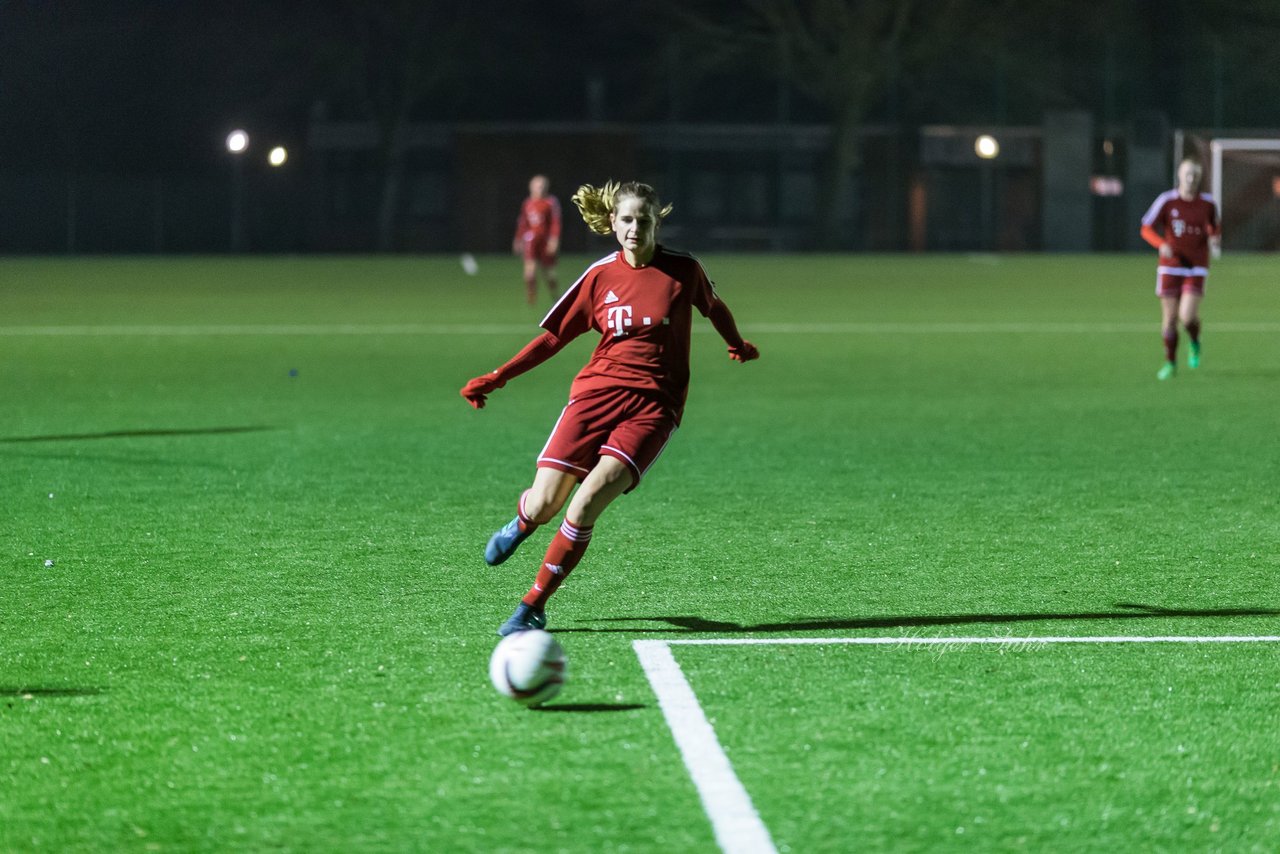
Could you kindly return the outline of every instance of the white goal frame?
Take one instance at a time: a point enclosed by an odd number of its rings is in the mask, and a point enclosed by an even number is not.
[[[1225,221],[1227,214],[1223,192],[1224,178],[1224,154],[1228,152],[1269,152],[1280,155],[1280,138],[1218,138],[1209,140],[1210,166],[1211,171],[1209,177],[1210,189],[1217,211],[1220,227]]]
[[[1228,151],[1275,151],[1280,153],[1280,139],[1238,138],[1223,138],[1210,140],[1211,174],[1211,191],[1221,217],[1222,213],[1222,170],[1223,152]]]

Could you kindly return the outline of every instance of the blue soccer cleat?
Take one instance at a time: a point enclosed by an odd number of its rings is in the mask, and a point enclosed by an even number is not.
[[[495,566],[504,562],[513,554],[521,543],[531,534],[532,530],[521,532],[519,524],[519,517],[517,516],[490,537],[485,550],[484,560],[488,565]]]
[[[547,623],[545,612],[530,605],[521,602],[510,617],[498,628],[498,635],[504,637],[518,632],[544,629]]]

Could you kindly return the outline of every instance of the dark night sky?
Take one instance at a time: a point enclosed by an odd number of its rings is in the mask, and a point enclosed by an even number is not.
[[[301,144],[313,105],[323,102],[335,118],[369,117],[369,80],[382,82],[407,42],[390,35],[378,47],[379,67],[352,54],[362,10],[360,0],[213,0],[204,3],[185,0],[0,0],[0,154],[8,168],[85,168],[126,171],[177,170],[219,158],[225,131],[239,124],[296,147]],[[1047,106],[1089,109],[1100,122],[1124,122],[1141,109],[1163,109],[1176,125],[1206,127],[1220,119],[1229,127],[1280,126],[1280,4],[1243,0],[1230,4],[1140,0],[1130,4],[1045,0],[1018,14],[983,15],[996,4],[969,2],[974,21],[935,38],[928,59],[904,71],[895,97],[879,96],[868,114],[873,121],[1037,123]],[[707,67],[705,46],[664,5],[498,2],[396,4],[393,0],[381,6],[418,8],[434,33],[414,55],[438,75],[414,109],[414,118],[437,121],[543,121],[587,119],[589,79],[603,84],[603,118],[612,121],[775,121],[780,87],[766,66]],[[790,116],[794,121],[824,121],[823,106],[786,87]],[[742,16],[738,2],[682,3],[729,25]],[[478,13],[450,34],[455,9],[465,5]]]

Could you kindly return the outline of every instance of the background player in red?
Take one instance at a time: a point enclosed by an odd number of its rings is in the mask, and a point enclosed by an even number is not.
[[[568,402],[538,457],[534,484],[519,497],[517,516],[488,540],[484,559],[491,565],[501,564],[539,526],[553,519],[573,494],[562,523],[539,566],[534,584],[499,631],[501,635],[546,626],[545,603],[585,554],[597,518],[614,499],[636,487],[679,425],[687,396],[692,313],[695,309],[708,318],[728,345],[730,358],[743,363],[758,358],[758,350],[741,336],[732,315],[695,257],[666,249],[656,242],[658,226],[671,209],[660,205],[654,189],[644,183],[608,183],[601,189],[584,184],[572,198],[591,230],[614,235],[622,248],[592,264],[540,322],[545,331],[499,369],[469,381],[460,392],[476,408],[484,407],[487,395],[555,354],[574,338],[591,330],[602,336],[591,358],[573,381]]]
[[[1156,291],[1162,302],[1162,334],[1165,350],[1165,362],[1156,376],[1163,381],[1175,376],[1179,320],[1187,331],[1189,339],[1188,367],[1198,369],[1201,359],[1199,304],[1203,296],[1211,256],[1217,256],[1220,230],[1215,202],[1209,194],[1199,192],[1203,168],[1194,160],[1186,159],[1177,166],[1177,188],[1161,193],[1143,217],[1141,232],[1144,239],[1159,251]]]
[[[554,299],[558,294],[558,284],[555,272],[561,229],[561,208],[557,198],[549,194],[549,181],[544,175],[535,175],[529,182],[529,196],[522,204],[517,221],[512,251],[524,259],[523,277],[525,282],[527,302],[531,305],[536,303],[537,270],[541,268],[544,279]]]

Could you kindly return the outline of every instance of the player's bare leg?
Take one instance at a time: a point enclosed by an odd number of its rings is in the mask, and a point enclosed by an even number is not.
[[[1162,318],[1161,332],[1165,350],[1165,361],[1157,375],[1157,379],[1164,380],[1172,378],[1176,373],[1176,352],[1178,341],[1178,315],[1180,298],[1176,295],[1170,296],[1161,295]]]
[[[532,486],[522,494],[518,502],[517,516],[490,537],[485,550],[485,561],[490,565],[499,565],[509,558],[524,540],[528,538],[539,526],[554,518],[564,504],[577,481],[573,475],[554,469],[538,467]]]
[[[632,486],[633,478],[631,471],[623,462],[612,456],[601,456],[597,464],[585,479],[570,503],[565,517],[580,527],[591,527],[610,503]]]
[[[559,470],[550,468],[538,468],[532,485],[523,498],[524,511],[535,524],[544,524],[558,514],[578,481],[575,476]]]
[[[629,488],[633,481],[632,473],[626,465],[614,457],[603,456],[574,494],[561,526],[548,548],[533,585],[513,614],[499,629],[499,634],[504,635],[535,628],[542,628],[546,626],[545,608],[546,602],[582,558],[589,545],[594,524],[609,504]]]
[[[554,266],[544,264],[542,269],[545,281],[552,298],[553,302],[559,298],[560,294],[558,284],[558,280]]]
[[[1192,292],[1184,292],[1181,297],[1178,309],[1180,322],[1187,332],[1189,340],[1188,361],[1188,368],[1195,369],[1200,366],[1201,358],[1200,332],[1201,326],[1198,308],[1203,296]]]
[[[537,263],[535,259],[531,258],[525,258],[523,264],[523,278],[526,288],[526,297],[528,305],[534,305],[536,302],[536,273]]]

